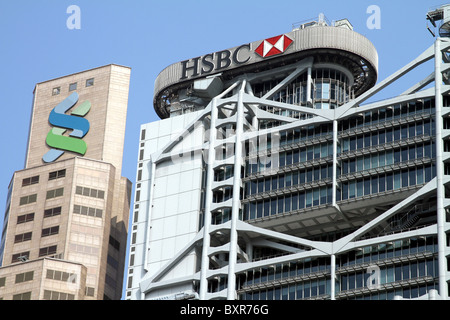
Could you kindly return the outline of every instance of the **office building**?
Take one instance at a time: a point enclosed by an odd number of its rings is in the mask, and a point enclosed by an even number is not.
[[[154,107],[161,120],[142,125],[131,233],[126,299],[227,299],[231,300],[362,299],[384,300],[401,299],[447,299],[449,295],[448,243],[449,222],[450,100],[448,94],[450,6],[443,6],[427,13],[430,23],[441,22],[439,35],[431,46],[386,79],[378,81],[378,52],[367,38],[354,31],[350,21],[343,19],[331,23],[321,14],[318,19],[295,25],[291,32],[175,63],[162,70],[155,82]],[[426,77],[414,80],[417,84],[395,97],[374,102],[369,99],[402,77],[410,77],[410,71],[430,60],[436,61]]]
[[[0,299],[9,300],[96,300],[121,299],[131,191],[131,182],[121,174],[130,74],[130,68],[112,64],[35,84],[28,142],[24,169],[14,173],[9,186],[0,249],[1,264],[0,273]]]

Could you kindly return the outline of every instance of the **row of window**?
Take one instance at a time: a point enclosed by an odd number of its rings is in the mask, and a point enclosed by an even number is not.
[[[57,188],[59,189],[48,190],[46,194],[46,200],[51,199],[58,197],[63,196],[64,190],[64,188]]]
[[[73,212],[74,213],[89,216],[93,217],[102,218],[102,216],[103,210],[101,209],[84,206],[78,205],[74,205]]]
[[[344,174],[362,171],[394,164],[424,158],[435,158],[435,154],[436,150],[433,143],[429,142],[425,143],[421,143],[407,147],[399,148],[366,155],[351,159],[341,160],[341,174]]]
[[[106,193],[102,190],[99,190],[85,187],[77,186],[76,189],[76,194],[86,196],[102,199],[104,199],[104,194]],[[58,189],[48,190],[46,194],[46,200],[51,199],[58,197],[63,196],[64,192],[64,188],[56,188]],[[21,197],[19,203],[20,205],[24,205],[33,203],[37,201],[37,194],[31,194],[33,195],[29,195]]]
[[[44,300],[75,300],[75,296],[76,295],[67,293],[48,290],[44,290]],[[31,292],[23,292],[25,293],[21,293],[13,295],[12,300],[31,300]]]
[[[342,152],[346,152],[401,140],[421,135],[432,135],[435,133],[431,131],[430,119],[429,121],[420,122],[392,129],[392,128],[354,137],[342,139],[342,143],[338,147],[338,153]],[[265,156],[260,156],[258,160],[254,159],[246,161],[246,173],[247,175],[259,172],[272,168],[277,165],[281,167],[301,162],[309,161],[314,159],[325,158],[333,154],[333,145],[331,141],[323,143],[284,152],[278,153],[278,164],[276,164],[273,157],[277,157],[276,153]],[[407,158],[404,153],[408,153],[410,159],[420,158],[423,156],[433,157],[434,151],[430,143],[413,146],[404,148],[395,150],[394,162],[398,162],[400,158],[398,155],[402,152],[402,159]],[[387,151],[387,161],[390,161],[392,150]]]
[[[399,141],[418,136],[431,136],[435,135],[435,128],[434,121],[428,119],[423,121],[419,121],[412,123],[371,132],[355,136],[340,139],[341,152],[346,152],[359,149],[367,148],[395,141]]]
[[[39,249],[39,253],[38,257],[44,257],[42,256],[52,255],[56,254],[57,250],[57,246],[53,244],[53,246],[44,247]],[[30,254],[29,250],[26,252],[19,253],[12,255],[12,259],[10,263],[21,262],[29,260]]]
[[[44,290],[44,294],[43,299],[46,300],[75,300],[75,295],[73,294],[61,292],[54,291],[48,290]]]
[[[313,297],[324,295],[329,295],[330,293],[331,284],[329,279],[317,279],[315,280],[311,280],[300,283],[295,283],[287,285],[252,291],[240,294],[239,297],[240,300],[294,300],[307,299]]]
[[[351,88],[348,83],[348,77],[341,72],[331,69],[313,69],[311,76],[312,82],[310,95],[312,99],[323,100],[330,100],[343,103],[349,99],[349,91]],[[307,97],[307,83],[308,79],[306,71],[272,96],[271,100],[292,104],[305,104]],[[278,84],[279,80],[270,80],[261,83],[253,84],[252,87],[255,96],[261,97]]]
[[[358,148],[364,148],[420,135],[434,135],[435,131],[434,121],[430,118],[413,123],[380,130],[349,138],[343,138],[341,143],[342,147],[341,151],[344,152]],[[380,121],[386,121],[408,116],[425,113],[429,114],[433,112],[428,102],[423,110],[418,102],[417,107],[406,109],[398,104],[392,108],[388,108],[370,111],[361,116],[339,121],[339,132],[359,127],[378,123]],[[283,146],[332,134],[332,124],[311,125],[280,132],[279,144]],[[264,145],[259,146],[259,151],[271,148],[272,142],[272,136],[268,135],[264,140]]]
[[[336,265],[337,269],[345,267],[368,262],[375,263],[380,260],[388,259],[396,257],[405,256],[412,254],[428,252],[437,252],[437,236],[425,236],[427,237],[412,238],[394,241],[393,242],[370,246],[364,247],[358,250],[354,250],[341,254],[336,257]]]
[[[277,264],[273,266],[262,267],[247,271],[237,276],[238,281],[238,285],[240,288],[248,286],[260,284],[271,281],[297,277],[306,274],[325,271],[328,272],[330,267],[330,258],[321,257],[323,258],[310,259],[306,259],[299,261],[294,261]]]
[[[327,143],[323,143],[312,146],[305,147],[293,150],[281,152],[279,154],[275,153],[265,156],[259,156],[257,158],[246,160],[246,167],[245,172],[246,176],[264,171],[270,169],[274,169],[294,164],[327,157],[332,156],[333,152],[333,144],[329,142]]]
[[[333,168],[332,165],[323,165],[307,169],[299,170],[274,176],[269,176],[256,180],[249,181],[245,183],[245,196],[246,196],[263,192],[267,192],[288,187],[325,179],[332,178],[332,172]]]
[[[434,165],[425,165],[423,166],[419,166],[412,168],[400,170],[390,173],[382,174],[341,183],[341,190],[337,197],[339,199],[344,200],[357,197],[393,190],[424,183],[429,182],[432,178],[436,176],[436,169]]]
[[[46,279],[55,280],[70,283],[77,283],[77,275],[74,273],[70,273],[58,270],[46,269]],[[45,290],[44,293],[44,299],[69,300],[74,300],[74,295],[70,294]],[[34,276],[34,271],[29,271],[15,275],[15,284],[21,283],[33,280]],[[21,293],[13,297],[13,300],[29,300],[30,298],[29,293]],[[4,287],[6,283],[6,277],[2,277],[0,280],[0,287]],[[86,287],[86,293],[90,293],[93,297],[94,288]]]
[[[342,174],[365,170],[392,164],[426,157],[431,158],[435,158],[435,150],[433,142],[426,142],[400,148],[384,151],[355,158],[341,160]],[[279,153],[279,159],[278,163],[279,167],[287,166],[293,164],[310,160],[326,157],[332,154],[332,144],[322,144]],[[248,160],[246,163],[246,174],[248,175],[264,171],[274,165],[271,156],[267,156],[267,158],[259,158],[257,162]],[[326,174],[326,178],[331,177],[331,174]],[[319,170],[316,168],[312,168],[308,170]],[[276,157],[276,154],[271,155]]]
[[[309,189],[305,191],[295,192],[288,195],[270,198],[255,202],[245,203],[243,210],[243,220],[249,220],[297,210],[320,205],[332,203],[332,186],[325,186],[319,188]]]
[[[59,215],[61,214],[61,207],[56,207],[52,208],[46,209],[44,211],[44,218],[47,218]],[[24,214],[23,215],[17,216],[17,224],[25,223],[27,222],[34,221],[34,212],[30,213]]]
[[[383,122],[417,115],[426,116],[434,113],[434,99],[426,99],[423,101],[414,101],[365,112],[355,117],[339,121],[339,132],[364,126],[372,125]],[[428,119],[423,121],[418,121],[418,123],[404,126],[398,126],[370,134],[368,134],[371,140],[365,143],[366,147],[370,145],[375,145],[375,139],[379,143],[383,143],[396,140],[400,137],[410,136],[408,137],[425,134],[434,134],[434,122]],[[292,129],[286,131],[280,132],[280,144],[281,146],[333,133],[332,132],[332,124],[313,125],[305,127]],[[270,137],[267,137],[267,149],[271,144]],[[261,149],[266,147],[259,147]]]
[[[89,78],[91,79],[87,79],[85,83],[85,87],[89,87],[94,85],[94,78]],[[59,86],[52,89],[52,95],[57,95],[61,93],[61,87]],[[73,91],[77,89],[77,82],[69,84],[69,92]]]
[[[49,173],[48,181],[53,180],[67,176],[66,175],[66,170],[64,169],[56,171],[54,171]],[[29,178],[24,178],[22,181],[22,187],[39,183],[40,176],[38,174],[37,176],[27,177]]]
[[[436,174],[434,165],[425,165],[412,168],[400,170],[390,173],[382,174],[341,183],[341,188],[337,190],[337,197],[338,201],[393,190],[425,183],[430,181]],[[244,220],[254,219],[310,207],[332,203],[332,186],[324,186],[319,188],[314,188],[298,192],[294,192],[288,195],[275,197],[258,201],[253,201],[244,204],[243,215]],[[260,188],[266,188],[265,184]]]
[[[428,98],[423,100],[411,101],[406,103],[398,104],[375,110],[367,111],[357,116],[339,121],[338,126],[339,132],[355,129],[359,127],[372,125],[374,124],[417,115],[426,115],[434,113],[435,107],[434,98]]]
[[[438,266],[437,262],[431,258],[426,260],[409,262],[396,265],[388,266],[381,266],[375,275],[376,277],[376,284],[380,285],[405,280],[414,279],[421,277],[429,276],[434,277],[438,274],[437,270]],[[367,286],[369,277],[371,277],[371,273],[367,272],[365,271],[351,272],[340,275],[339,286],[340,291],[350,290]]]
[[[438,285],[434,282],[428,282],[430,283],[419,285],[415,285],[413,284],[407,287],[399,288],[392,290],[383,290],[378,292],[364,293],[366,294],[356,296],[351,298],[346,299],[359,300],[393,300],[395,296],[399,296],[408,299],[412,299],[420,297],[428,293],[432,289],[437,289]]]
[[[96,217],[102,217],[102,214],[103,210],[101,209],[94,208],[78,205],[74,205],[73,213],[74,213],[91,216]],[[56,216],[61,214],[62,207],[53,207],[55,208],[50,208],[45,210],[44,213],[44,218],[46,218]],[[19,216],[18,215],[17,222],[18,224],[27,222],[35,220],[34,219],[34,213],[31,213]]]
[[[29,272],[19,273],[21,274],[16,274],[15,279],[15,284],[22,283],[24,282],[33,280],[34,272],[32,271],[27,271]],[[1,277],[0,280],[0,288],[5,286],[6,284],[6,277]]]
[[[300,283],[285,285],[281,287],[277,287],[252,291],[239,294],[239,300],[294,300],[307,299],[325,294],[329,294],[330,288],[329,279],[325,280],[316,280]],[[435,283],[427,283],[429,284],[416,285],[395,289],[374,291],[360,296],[355,296],[354,299],[369,300],[393,300],[395,296],[400,296],[406,299],[413,299],[424,295],[432,289],[436,289]]]
[[[377,245],[364,247],[356,250],[341,254],[336,257],[336,264],[338,272],[347,266],[371,262],[375,264],[382,260],[424,252],[432,253],[437,251],[437,239],[434,235],[423,238],[413,238]],[[319,272],[329,272],[330,268],[330,260],[327,256],[322,258],[308,259],[286,262],[270,266],[257,268],[238,275],[238,283],[241,288],[253,285],[282,279],[295,278],[302,275]],[[401,264],[387,266],[382,262],[379,284],[419,277],[428,276],[434,276],[437,265],[432,258],[424,258],[419,261],[408,262]],[[342,279],[347,279],[351,272],[342,271],[341,274]],[[366,270],[361,269],[358,276],[358,284],[362,281],[359,277],[364,274]],[[345,286],[343,290],[351,289],[355,286]],[[365,283],[370,274],[366,274],[364,279]],[[350,270],[355,270],[355,266]],[[391,274],[394,275],[392,279]]]
[[[46,196],[46,200],[51,199],[58,197],[63,196],[64,190],[64,188],[56,188],[58,189],[49,190],[47,191]],[[20,198],[19,205],[25,205],[33,203],[37,201],[37,194],[33,194],[25,196],[24,196]]]
[[[104,194],[106,193],[102,190],[99,190],[91,188],[78,186],[77,185],[75,194],[86,196],[102,199],[104,199]]]
[[[47,279],[56,280],[71,283],[76,283],[77,279],[77,275],[74,273],[70,273],[62,271],[47,269],[46,276]]]
[[[24,205],[36,202],[37,200],[37,194],[31,194],[33,195],[29,195],[21,197],[20,200],[19,204],[22,205]]]
[[[332,123],[327,123],[325,124],[315,125],[311,125],[292,129],[280,132],[279,142],[280,146],[290,145],[302,141],[323,137],[327,135],[331,135],[333,132],[333,127]],[[271,135],[267,135],[267,148],[270,148],[272,143],[271,141],[272,139]]]

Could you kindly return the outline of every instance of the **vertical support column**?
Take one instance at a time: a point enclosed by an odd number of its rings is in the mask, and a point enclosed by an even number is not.
[[[252,261],[253,259],[253,245],[250,241],[249,239],[246,244],[246,251],[249,261]]]
[[[444,299],[447,299],[446,268],[446,259],[445,255],[446,237],[444,226],[445,226],[445,211],[444,204],[445,192],[443,182],[444,171],[443,158],[443,143],[442,132],[443,128],[442,109],[442,95],[441,90],[442,82],[441,63],[442,65],[441,39],[437,38],[435,42],[435,109],[436,143],[436,157],[437,191],[437,225],[438,247],[438,260],[439,292],[440,296]]]
[[[332,178],[332,204],[335,208],[336,207],[337,197],[336,195],[337,191],[337,152],[338,132],[338,123],[336,119],[334,119],[333,122],[333,157]]]
[[[307,106],[310,102],[312,105],[311,88],[311,84],[312,80],[311,78],[312,68],[310,67],[308,67],[307,76],[307,85],[306,89],[307,91],[306,96],[306,100]]]
[[[335,289],[336,271],[336,261],[335,254],[332,254],[331,257],[331,261],[330,266],[331,270],[330,278],[331,276],[330,283],[330,298],[331,300],[335,300]]]
[[[237,223],[239,215],[240,203],[241,170],[242,162],[242,140],[244,117],[243,94],[246,84],[246,80],[243,80],[241,87],[238,93],[238,97],[236,109],[236,123],[235,146],[234,176],[233,185],[233,196],[230,235],[229,260],[228,271],[227,300],[235,300],[235,289],[236,285],[235,266],[237,262],[237,248],[238,242],[237,227]]]
[[[208,279],[207,279],[209,268],[209,258],[208,253],[210,246],[210,236],[211,214],[210,210],[212,201],[212,185],[214,174],[215,151],[216,135],[216,121],[218,112],[217,107],[217,98],[214,98],[211,103],[211,117],[210,124],[209,145],[207,163],[206,189],[203,234],[203,241],[201,261],[200,280],[200,285],[199,296],[200,300],[205,300],[207,289]]]

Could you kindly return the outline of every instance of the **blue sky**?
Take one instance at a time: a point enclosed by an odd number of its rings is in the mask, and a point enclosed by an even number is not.
[[[2,230],[7,188],[14,171],[23,170],[31,109],[32,93],[36,83],[77,72],[113,63],[132,67],[122,175],[135,182],[140,124],[159,120],[152,106],[154,81],[161,70],[172,63],[274,36],[291,31],[293,23],[316,17],[322,12],[330,21],[348,18],[355,30],[370,39],[377,49],[379,57],[379,82],[415,58],[435,41],[426,28],[425,15],[430,8],[443,4],[444,0],[394,0],[342,0],[338,1],[322,0],[309,1],[297,0],[229,0],[225,1],[209,0],[166,0],[162,1],[146,0],[18,0],[12,1],[0,0],[0,60],[1,64],[0,89],[1,108],[0,131],[0,230]],[[432,66],[428,63],[411,76],[381,93],[374,100],[395,96],[429,74]],[[80,7],[81,29],[68,30],[66,22],[70,15],[66,11],[71,4]],[[371,4],[380,7],[380,29],[369,29],[366,22],[373,14],[366,11]]]

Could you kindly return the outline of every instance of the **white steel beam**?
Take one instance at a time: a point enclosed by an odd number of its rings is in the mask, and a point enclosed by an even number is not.
[[[443,84],[442,79],[441,67],[442,61],[441,40],[439,37],[435,42],[435,104],[436,148],[436,164],[437,196],[437,226],[438,248],[438,264],[439,292],[440,296],[447,300],[448,294],[446,279],[447,266],[445,252],[446,243],[445,224],[445,209],[444,205],[445,191],[443,181],[444,174],[443,151],[443,143],[442,132],[443,128],[442,109],[442,97],[441,88]]]
[[[207,292],[207,288],[208,282],[207,277],[207,273],[209,269],[209,259],[208,252],[210,245],[210,237],[211,213],[211,206],[213,198],[213,193],[212,188],[214,173],[214,168],[213,163],[215,159],[215,152],[216,128],[216,122],[218,110],[217,109],[217,99],[213,98],[211,105],[210,133],[209,138],[208,161],[207,168],[206,187],[205,189],[206,195],[204,215],[203,238],[202,254],[201,259],[200,282],[199,296],[201,300],[205,299]]]
[[[244,110],[243,95],[245,90],[246,82],[244,79],[241,84],[241,87],[238,93],[237,110],[236,109],[237,118],[235,134],[236,139],[235,142],[235,153],[233,193],[233,201],[231,217],[230,240],[229,263],[228,277],[227,296],[227,300],[234,300],[236,297],[236,292],[235,288],[236,284],[235,266],[237,262],[237,254],[238,238],[237,229],[236,229],[240,211],[240,197],[241,177],[242,155],[242,139],[244,119]]]

